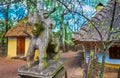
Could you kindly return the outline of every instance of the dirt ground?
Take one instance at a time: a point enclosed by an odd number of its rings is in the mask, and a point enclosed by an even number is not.
[[[0,57],[0,78],[21,78],[17,75],[17,71],[18,67],[22,66],[24,63],[24,62],[25,61],[21,60],[16,59],[18,60],[12,59],[8,59],[4,57]]]
[[[66,70],[67,68],[68,78],[82,78],[83,74],[83,61],[82,61],[78,52],[70,52],[72,51],[65,53],[61,53],[61,57],[65,59],[66,63],[65,66]],[[104,78],[117,78],[118,73],[118,69],[105,67],[105,71]],[[96,78],[98,78],[97,76]]]
[[[65,53],[61,53],[61,58],[65,60],[65,67],[67,71],[68,77],[69,78],[82,78],[83,69],[82,68],[82,61],[80,59],[80,57],[79,57],[77,52],[69,52]],[[0,78],[20,78],[17,73],[17,69],[21,66],[25,64],[25,61],[17,59],[9,59],[4,57],[0,57]],[[105,72],[104,78],[117,78],[117,72],[113,71],[109,72]]]

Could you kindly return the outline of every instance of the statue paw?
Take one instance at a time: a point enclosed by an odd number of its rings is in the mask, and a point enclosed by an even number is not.
[[[25,68],[29,69],[30,68],[34,65],[33,64],[32,62],[28,62],[25,64]]]
[[[39,70],[43,70],[44,68],[44,64],[43,63],[39,63]]]

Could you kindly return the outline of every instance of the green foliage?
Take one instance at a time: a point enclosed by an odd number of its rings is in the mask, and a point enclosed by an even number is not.
[[[97,65],[98,65],[97,61],[99,61],[97,59],[93,59],[91,63],[90,69],[88,74],[88,78],[94,78],[98,75],[97,72],[99,72],[95,70],[97,70]]]
[[[60,29],[55,32],[54,33],[55,36],[59,37],[61,42],[64,42],[68,44],[72,44],[72,39],[71,41],[72,35],[71,36],[72,33],[67,31],[67,26],[63,21],[63,26],[60,26],[61,15],[62,15],[65,9],[62,7],[64,6],[59,3],[56,3],[56,11],[50,15],[50,19],[51,18],[56,21],[56,27],[55,28],[61,27],[59,28]],[[48,11],[52,10],[54,7],[54,5],[53,0],[45,0],[45,6]],[[61,29],[62,27],[62,31]],[[53,30],[54,30],[54,29],[53,28]]]
[[[88,27],[89,26],[89,28],[93,28],[93,24],[95,24],[93,22],[92,23],[89,23]],[[92,23],[93,23],[93,24]]]
[[[120,0],[116,0],[119,2],[120,2]]]
[[[120,39],[120,35],[119,34],[115,36],[115,39]]]
[[[56,32],[53,32],[53,33],[55,37],[59,37],[60,35],[60,30]]]
[[[3,36],[4,35],[6,31],[5,32],[5,28],[4,24],[5,26],[4,21],[0,21],[0,43],[5,43],[6,41],[5,37],[4,39]]]
[[[64,42],[71,46],[74,45],[73,40],[72,42],[72,37],[73,33],[71,31],[69,32],[64,36],[68,36],[67,37],[64,41],[66,41]]]
[[[25,1],[27,3],[27,8],[28,12],[32,13],[33,14],[35,10],[36,6],[28,0]],[[37,0],[31,0],[32,2],[37,3]],[[23,2],[24,2],[24,1],[23,1]]]

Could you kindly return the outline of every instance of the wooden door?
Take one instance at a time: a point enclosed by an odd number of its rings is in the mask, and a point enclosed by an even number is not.
[[[17,38],[17,55],[19,56],[23,56],[25,52],[25,38],[24,37],[22,38]]]

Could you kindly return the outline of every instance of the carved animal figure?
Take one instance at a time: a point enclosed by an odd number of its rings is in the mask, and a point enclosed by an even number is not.
[[[26,57],[27,61],[26,63],[26,67],[29,68],[33,66],[35,62],[34,61],[35,50],[38,50],[40,52],[39,57],[39,69],[42,70],[48,66],[47,60],[49,59],[58,60],[60,58],[59,49],[59,39],[55,38],[52,32],[52,27],[55,26],[55,21],[51,20],[50,18],[46,18],[47,13],[39,14],[36,12],[35,11],[34,16],[29,16],[31,19],[27,21],[31,22],[32,26],[31,27],[33,35],[28,49]]]

